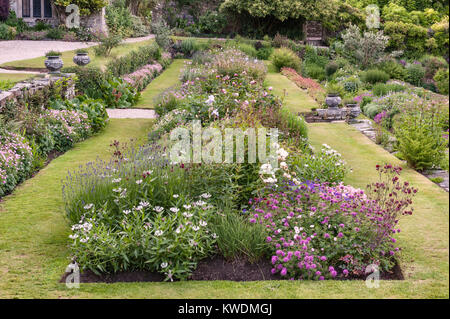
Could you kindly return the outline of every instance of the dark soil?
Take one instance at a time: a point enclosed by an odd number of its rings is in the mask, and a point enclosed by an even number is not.
[[[271,274],[271,270],[272,266],[269,260],[262,260],[256,263],[250,263],[244,260],[227,261],[222,256],[216,256],[204,260],[199,263],[197,268],[191,275],[190,280],[203,281],[221,280],[238,281],[252,281],[275,280],[281,280],[285,279],[278,275]],[[159,273],[144,271],[135,271],[119,272],[115,274],[107,274],[99,276],[90,271],[87,271],[80,274],[80,283],[98,283],[102,282],[106,283],[125,282],[160,282],[164,280],[165,276]],[[396,263],[391,272],[384,272],[380,273],[380,280],[403,280],[404,278],[400,266]],[[365,280],[367,275],[351,276],[338,278],[338,280]],[[65,282],[68,273],[65,273],[60,280],[61,284]]]

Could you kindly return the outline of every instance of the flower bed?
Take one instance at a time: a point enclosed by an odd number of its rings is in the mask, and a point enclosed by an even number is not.
[[[379,169],[381,180],[362,191],[341,183],[348,169],[337,152],[326,146],[320,151],[315,153],[308,143],[306,125],[302,119],[281,108],[281,102],[264,84],[265,67],[262,62],[248,58],[240,52],[225,49],[207,52],[188,64],[182,76],[185,81],[179,88],[163,93],[156,109],[160,117],[149,136],[150,144],[140,147],[113,142],[114,155],[110,162],[96,161],[67,176],[63,191],[67,215],[72,228],[71,247],[73,258],[85,273],[92,272],[103,277],[131,271],[157,272],[169,280],[217,278],[208,265],[224,259],[231,263],[242,261],[267,265],[272,261],[274,266],[269,278],[326,279],[357,276],[369,265],[379,266],[383,271],[390,271],[395,263],[394,255],[399,249],[394,245],[398,216],[411,213],[405,209],[411,204],[410,196],[416,191],[398,180],[399,169],[388,166]],[[275,127],[279,128],[278,143],[272,143],[270,135],[258,141],[273,148],[277,158],[264,161],[213,164],[204,160],[201,164],[186,162],[174,162],[167,156],[174,141],[169,141],[169,134],[175,128],[192,129],[192,120],[199,120],[204,128],[217,128],[221,133],[230,128],[250,128]],[[376,197],[380,192],[393,195],[386,197]],[[195,271],[199,263],[205,274]],[[250,152],[244,148],[244,158],[248,158]],[[239,156],[233,148],[233,157]],[[280,168],[272,165],[274,159]]]
[[[317,83],[314,79],[303,77],[297,73],[297,71],[291,68],[282,68],[281,73],[287,77],[292,81],[298,86],[303,89],[306,89],[309,95],[321,105],[325,102],[325,91],[318,82]]]

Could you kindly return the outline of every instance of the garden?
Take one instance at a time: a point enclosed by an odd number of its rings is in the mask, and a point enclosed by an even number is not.
[[[126,1],[118,1],[105,9],[110,33],[88,50],[47,52],[46,57],[9,62],[4,67],[44,68],[51,57],[64,61],[56,70],[57,80],[43,90],[0,104],[0,248],[0,297],[181,298],[448,298],[448,147],[449,114],[448,81],[448,5],[410,7],[403,1],[384,1],[380,6],[381,28],[372,28],[367,22],[366,1],[332,1],[328,10],[315,3],[310,8],[317,16],[296,15],[295,6],[305,1],[292,1],[292,14],[269,7],[264,16],[244,0],[227,0],[205,13],[197,12],[198,2],[176,6],[164,2],[138,18],[154,35],[154,39],[121,45],[122,39],[133,35],[134,25],[122,20],[136,10]],[[306,42],[305,29],[296,35],[292,24],[320,18],[329,33],[319,47]],[[11,91],[16,83],[29,83],[47,75],[34,76],[0,76],[0,90]],[[108,118],[109,110],[152,110],[155,118]],[[369,126],[373,132],[372,141],[356,129],[359,122]],[[77,65],[72,58],[77,53],[91,56],[91,63]],[[66,285],[79,269],[81,285],[73,290]],[[377,275],[379,289],[370,289],[366,279]],[[14,28],[12,21],[22,21],[13,15],[3,24]],[[433,172],[439,172],[447,182],[430,176]],[[340,16],[331,18],[334,5]],[[263,24],[263,17],[273,19],[272,23]],[[178,132],[188,132],[183,140]],[[246,23],[236,24],[246,16]]]

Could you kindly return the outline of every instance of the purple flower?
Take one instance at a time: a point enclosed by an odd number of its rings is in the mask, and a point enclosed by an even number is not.
[[[283,277],[284,276],[287,274],[287,268],[283,268],[280,273]]]

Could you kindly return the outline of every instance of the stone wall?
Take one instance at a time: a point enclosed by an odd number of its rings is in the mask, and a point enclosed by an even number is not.
[[[43,78],[39,78],[16,83],[14,87],[7,91],[0,92],[0,110],[6,103],[9,100],[17,101],[34,94],[39,91],[43,90],[48,87],[55,83],[56,81],[64,79],[68,79],[68,85],[64,89],[62,93],[65,98],[70,99],[75,97],[75,84],[72,74],[68,74],[64,76],[50,76]]]
[[[345,121],[349,122],[353,120],[361,114],[361,110],[359,106],[355,107],[332,108],[324,109],[318,109],[312,112],[302,114],[304,117],[306,122],[310,123],[317,122]]]

